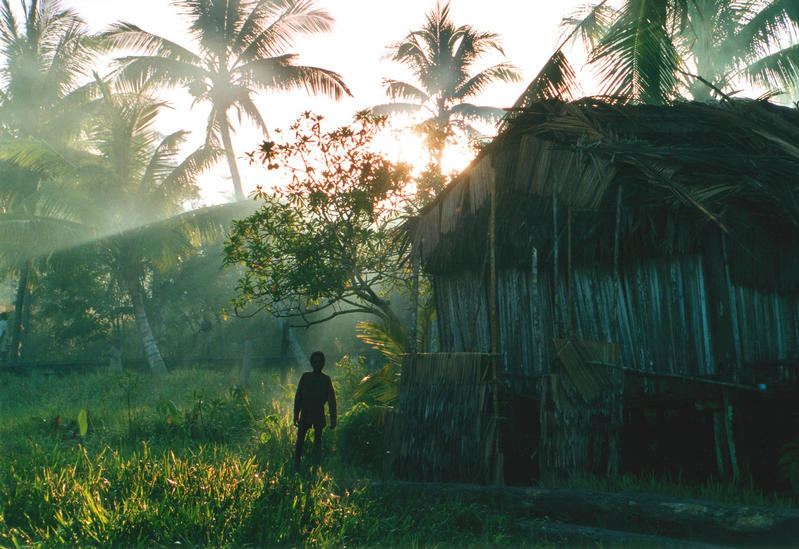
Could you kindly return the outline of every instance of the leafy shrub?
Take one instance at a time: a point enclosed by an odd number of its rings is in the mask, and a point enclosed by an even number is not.
[[[376,468],[380,466],[386,450],[384,429],[387,407],[366,404],[360,401],[342,417],[337,432],[337,447],[342,460],[354,465]]]
[[[289,422],[288,416],[284,414],[273,413],[266,416],[259,424],[256,443],[256,455],[258,463],[268,470],[278,470],[282,464],[287,463],[293,451],[295,429]]]
[[[156,417],[151,421],[134,422],[133,434],[140,438],[148,435],[169,439],[181,438],[197,441],[223,441],[250,433],[256,422],[245,389],[235,387],[222,397],[206,398],[203,391],[194,391],[189,406],[182,410],[171,400],[161,400],[156,407]]]
[[[336,363],[330,374],[336,387],[339,409],[346,410],[350,408],[356,401],[354,395],[358,388],[363,378],[369,373],[365,362],[366,360],[364,356],[359,356],[353,357],[345,355]]]

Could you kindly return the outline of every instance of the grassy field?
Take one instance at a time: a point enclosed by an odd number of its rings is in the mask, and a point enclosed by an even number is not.
[[[162,378],[131,375],[0,376],[0,547],[35,546],[192,546],[215,547],[268,546],[399,546],[403,547],[546,546],[546,541],[520,528],[513,510],[492,508],[452,498],[426,507],[401,495],[375,495],[363,487],[362,480],[381,475],[380,427],[363,405],[352,408],[351,392],[363,374],[355,361],[327,368],[336,381],[342,416],[337,431],[325,431],[324,459],[320,468],[306,465],[296,472],[291,462],[295,430],[289,422],[296,372],[289,387],[280,385],[278,376],[254,371],[248,392],[235,387],[239,372],[222,373],[189,368],[177,370]],[[583,487],[655,491],[757,503],[775,503],[774,499],[712,485],[685,489],[661,479],[622,479],[602,487],[595,481],[574,481]],[[88,432],[81,437],[80,410],[87,410]]]
[[[0,376],[0,546],[232,546],[482,546],[526,543],[510,514],[454,500],[432,508],[422,508],[399,497],[383,498],[367,494],[358,482],[375,474],[374,451],[367,445],[342,449],[340,440],[353,437],[352,429],[370,429],[369,421],[355,414],[343,415],[337,431],[325,431],[325,458],[320,468],[306,465],[298,473],[291,462],[295,429],[290,425],[290,407],[294,387],[282,387],[277,376],[254,372],[248,392],[233,387],[239,375],[184,368],[161,378],[134,375]],[[350,367],[332,368],[344,414],[351,405],[350,389],[362,373]],[[88,410],[88,434],[81,438],[78,416],[82,409]]]

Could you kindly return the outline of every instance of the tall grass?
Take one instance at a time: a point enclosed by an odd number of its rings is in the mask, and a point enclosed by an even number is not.
[[[294,387],[281,386],[277,375],[253,371],[248,392],[234,386],[239,372],[222,373],[188,368],[160,378],[132,375],[0,376],[0,546],[202,546],[479,546],[526,542],[509,515],[480,506],[452,500],[428,509],[401,498],[370,494],[359,481],[375,470],[340,458],[338,431],[326,431],[323,467],[295,471],[291,462],[295,434],[290,409]],[[351,403],[347,381],[360,375],[350,367],[342,369],[341,402]],[[81,438],[75,418],[82,409],[89,411],[89,433]],[[347,419],[342,418],[341,427],[346,433]]]
[[[396,492],[370,492],[364,479],[381,474],[380,422],[369,406],[354,404],[351,394],[362,376],[362,362],[349,360],[328,369],[339,391],[342,418],[336,431],[325,431],[322,467],[294,469],[292,456],[296,431],[290,419],[296,371],[289,386],[281,386],[279,375],[253,371],[248,391],[236,387],[239,371],[220,372],[186,368],[159,378],[142,375],[71,374],[64,377],[0,375],[0,547],[37,546],[109,546],[132,547],[175,546],[223,547],[256,546],[398,546],[405,547],[538,546],[539,539],[519,525],[517,512],[449,498],[423,503]],[[773,505],[790,504],[777,498],[712,482],[696,488],[675,479],[624,476],[613,479],[595,478],[572,479],[568,485],[581,488],[637,491]],[[80,410],[88,411],[89,433],[81,437],[77,419]]]

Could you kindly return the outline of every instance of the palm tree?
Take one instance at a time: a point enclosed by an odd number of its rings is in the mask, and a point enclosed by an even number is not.
[[[36,211],[26,216],[0,215],[0,255],[16,254],[30,258],[46,256],[57,251],[80,246],[92,248],[107,267],[116,285],[129,297],[148,362],[153,373],[167,372],[156,342],[145,306],[146,287],[154,271],[168,268],[193,249],[199,237],[219,234],[219,207],[181,213],[181,202],[196,195],[195,177],[221,157],[222,152],[212,147],[202,147],[179,162],[178,156],[188,134],[183,130],[163,137],[153,128],[158,112],[168,104],[150,96],[142,83],[110,85],[96,76],[95,88],[98,95],[92,103],[93,117],[84,130],[83,150],[56,150],[40,142],[28,142],[0,148],[0,158],[21,167],[50,175],[38,195]]]
[[[243,115],[254,122],[262,131],[267,132],[267,126],[253,100],[253,94],[258,91],[280,91],[303,88],[312,93],[322,93],[338,99],[350,93],[340,75],[329,70],[296,64],[297,55],[285,52],[300,35],[326,32],[332,29],[332,18],[326,11],[316,8],[313,0],[179,0],[175,3],[181,7],[191,23],[190,29],[197,46],[196,52],[127,23],[117,24],[105,37],[107,47],[134,48],[144,53],[120,59],[122,77],[130,81],[149,79],[166,86],[186,86],[196,102],[206,102],[212,105],[207,124],[207,143],[212,146],[220,139],[224,148],[237,200],[244,197],[231,136],[230,110],[236,110],[240,121]]]
[[[470,26],[455,26],[449,15],[449,3],[439,4],[428,14],[424,25],[390,47],[390,59],[408,66],[417,80],[415,84],[384,78],[385,91],[393,102],[373,107],[372,111],[377,114],[407,113],[412,114],[426,111],[430,116],[418,126],[428,142],[432,157],[439,167],[447,139],[455,128],[472,136],[481,135],[469,124],[474,121],[497,121],[504,115],[504,111],[494,107],[475,105],[466,101],[480,94],[488,85],[497,81],[516,82],[521,79],[517,68],[506,62],[499,63],[473,74],[471,72],[476,62],[487,53],[492,50],[504,55],[498,34],[479,31]]]
[[[53,145],[66,142],[77,130],[81,111],[80,106],[85,100],[84,89],[78,85],[93,55],[85,25],[74,11],[61,8],[56,0],[20,0],[19,7],[23,19],[18,19],[8,0],[1,0],[0,5],[0,51],[2,59],[0,66],[0,134],[3,140],[45,139]],[[24,215],[33,214],[41,174],[6,165],[0,180],[0,192],[3,212]],[[25,261],[7,265],[18,277],[12,333],[12,361],[19,356],[30,279],[35,275],[33,262]]]
[[[626,0],[619,9],[611,10],[605,0],[564,21],[573,30],[520,99],[519,106],[548,96],[543,90],[551,89],[567,96],[574,89],[571,84],[558,88],[557,83],[569,82],[571,69],[561,51],[570,38],[581,38],[589,54],[589,63],[597,68],[602,84],[602,93],[627,101],[662,104],[687,94],[698,100],[709,100],[713,95],[720,97],[734,92],[732,86],[746,83],[795,91],[799,82],[799,47],[794,38],[799,30],[799,4],[793,0],[755,0],[744,2],[726,0]]]
[[[96,241],[111,268],[117,284],[128,294],[150,368],[154,373],[164,373],[166,369],[154,337],[145,308],[145,283],[153,269],[163,269],[176,262],[196,245],[195,236],[200,215],[196,212],[181,213],[180,203],[187,198],[196,195],[195,178],[220,157],[221,151],[212,147],[202,147],[181,161],[177,161],[180,150],[187,137],[187,132],[181,130],[165,136],[158,134],[153,127],[157,115],[167,104],[150,96],[142,82],[132,86],[120,83],[114,88],[97,78],[101,94],[97,101],[97,116],[87,134],[94,161],[86,163],[78,173],[79,184],[103,209],[93,208],[83,216],[91,225]]]

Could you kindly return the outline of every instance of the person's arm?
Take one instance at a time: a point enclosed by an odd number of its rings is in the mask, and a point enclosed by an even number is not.
[[[337,405],[335,391],[333,385],[332,380],[330,380],[330,385],[329,389],[328,402],[329,411],[331,423],[331,430],[336,428],[337,422]]]
[[[303,383],[305,378],[304,374],[299,381],[294,401],[294,424],[298,425],[299,421],[299,417],[301,410],[301,395],[303,388]]]

